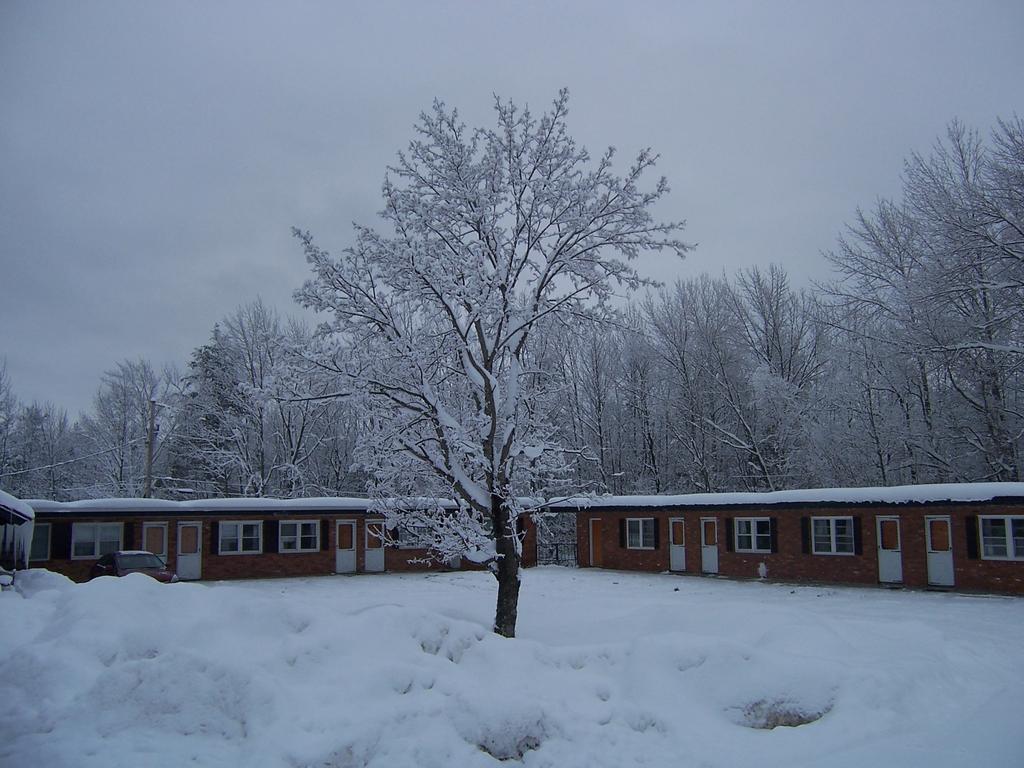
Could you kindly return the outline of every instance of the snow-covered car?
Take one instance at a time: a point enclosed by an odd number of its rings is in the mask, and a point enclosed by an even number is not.
[[[143,573],[161,582],[168,583],[178,582],[178,578],[174,571],[168,569],[163,559],[153,553],[146,551],[119,551],[102,556],[93,567],[90,574],[90,578],[107,575],[120,577],[130,573]]]

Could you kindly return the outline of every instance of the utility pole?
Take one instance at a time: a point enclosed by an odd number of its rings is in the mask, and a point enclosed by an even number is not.
[[[146,447],[145,476],[143,494],[143,498],[150,498],[152,491],[152,468],[154,451],[155,431],[155,420],[157,403],[154,398],[149,400],[149,412]]]

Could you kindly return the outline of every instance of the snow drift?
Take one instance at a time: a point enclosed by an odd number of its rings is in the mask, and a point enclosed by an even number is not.
[[[683,577],[540,569],[526,573],[519,639],[506,640],[488,632],[494,582],[486,573],[345,577],[207,585],[163,585],[138,574],[77,585],[45,570],[20,573],[16,590],[0,593],[0,701],[0,764],[14,766],[490,766],[520,762],[530,766],[713,766],[1014,765],[1024,744],[1017,717],[1024,703],[1019,639],[1024,629],[1024,600],[732,583]]]

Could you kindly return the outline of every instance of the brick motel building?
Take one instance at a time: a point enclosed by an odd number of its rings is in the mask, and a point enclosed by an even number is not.
[[[690,494],[674,496],[598,496],[550,502],[544,510],[575,517],[577,566],[801,583],[898,586],[1024,595],[1024,483],[967,483],[868,488],[809,489],[761,493]],[[146,550],[162,556],[182,580],[276,577],[480,567],[466,559],[447,563],[427,562],[428,551],[417,545],[415,531],[394,531],[382,538],[383,516],[371,511],[365,498],[312,498],[308,499],[218,499],[177,502],[153,499],[100,499],[74,502],[20,501],[21,519],[9,514],[8,526],[32,522],[31,537],[7,535],[5,541],[32,541],[23,566],[48,568],[82,582],[101,555],[118,550]],[[525,515],[521,522],[524,566],[537,564],[537,528]],[[34,512],[34,521],[25,521],[28,507]]]
[[[759,493],[692,494],[677,496],[610,496],[556,502],[552,507],[576,514],[577,562],[582,567],[697,574],[794,582],[901,586],[1015,594],[1024,594],[1024,483],[971,483],[869,488],[812,489]]]
[[[329,497],[300,499],[215,499],[179,502],[155,499],[99,499],[73,502],[27,501],[36,514],[28,565],[58,572],[80,582],[88,579],[93,566],[103,554],[121,550],[144,550],[160,555],[182,580],[287,577],[335,574],[480,567],[466,559],[447,563],[427,562],[428,551],[417,544],[413,532],[394,532],[385,538],[383,516],[370,510],[366,498]],[[523,562],[527,567],[536,564],[536,528],[525,516],[522,520]],[[397,544],[385,542],[398,536]]]

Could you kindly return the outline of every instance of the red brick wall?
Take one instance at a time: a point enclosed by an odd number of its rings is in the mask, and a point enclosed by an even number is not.
[[[385,566],[387,571],[406,572],[457,570],[472,570],[480,568],[472,563],[463,559],[458,567],[454,568],[443,563],[439,563],[429,557],[428,549],[388,547],[385,553]]]
[[[605,568],[625,570],[664,571],[669,569],[668,530],[668,517],[677,516],[660,510],[656,512],[649,509],[634,509],[602,510],[583,510],[577,516],[577,550],[579,563],[585,566],[590,564],[591,549],[590,532],[591,519],[600,519],[600,542],[595,542],[595,559]],[[658,531],[659,548],[653,550],[628,549],[621,546],[620,524],[626,518],[655,518]],[[689,566],[689,551],[687,555]]]
[[[967,517],[979,515],[1024,515],[1024,509],[1007,505],[989,505],[982,507],[952,507],[948,509],[952,517],[952,535],[954,554],[954,568],[957,587],[964,589],[1024,594],[1024,561],[1003,561],[978,559],[972,560],[967,558],[966,541]]]
[[[669,570],[669,518],[682,517],[685,525],[686,573],[701,573],[700,518],[713,517],[718,520],[718,574],[735,578],[758,578],[762,563],[770,580],[874,585],[878,583],[876,516],[900,517],[903,584],[912,587],[928,587],[925,517],[944,514],[950,516],[955,589],[1024,594],[1024,561],[969,559],[967,547],[967,520],[975,515],[1024,514],[1024,508],[995,505],[952,504],[917,506],[908,505],[800,508],[767,507],[738,509],[715,509],[601,508],[578,511],[577,518],[578,563],[584,567],[591,565],[590,520],[602,520],[602,537],[598,548],[601,568],[659,572]],[[806,555],[802,550],[801,518],[813,516],[859,517],[861,526],[861,555]],[[726,551],[727,521],[740,517],[767,517],[775,520],[777,551],[770,553],[739,553]],[[620,546],[619,527],[623,518],[656,518],[660,530],[658,550],[632,550]]]
[[[774,507],[721,516],[719,523],[719,574],[743,578],[759,578],[763,564],[767,578],[794,581],[874,584],[878,582],[878,574],[874,530],[874,517],[855,512],[830,510],[826,516],[849,516],[860,518],[862,535],[862,555],[819,555],[805,554],[802,550],[801,518],[813,516],[810,510],[779,510]],[[727,552],[728,520],[742,517],[769,517],[776,527],[777,551],[769,554]],[[699,542],[698,541],[697,555],[699,561]]]
[[[37,522],[51,523],[50,539],[50,561],[31,561],[29,566],[48,569],[60,573],[77,582],[83,582],[89,579],[90,573],[98,558],[92,559],[71,559],[63,556],[58,550],[58,527],[66,526],[67,547],[70,551],[71,543],[71,528],[72,522],[80,523],[127,522],[124,518],[105,516],[76,517],[72,520],[65,516],[56,516],[52,518],[37,514],[36,518]],[[131,520],[130,533],[122,542],[123,549],[137,549],[137,537],[141,537],[141,521]]]
[[[432,561],[428,563],[410,561],[426,559],[428,551],[423,549],[388,547],[385,557],[386,570],[400,572],[447,570],[453,570],[450,566]],[[521,563],[523,567],[534,567],[537,563],[537,531],[535,523],[525,515],[521,520],[525,530],[525,535],[522,547],[522,559]],[[487,567],[462,558],[457,570],[481,570]]]
[[[314,552],[296,553],[265,552],[258,554],[216,554],[218,545],[213,534],[212,518],[203,519],[203,542],[202,579],[209,580],[244,578],[287,577],[334,574],[335,562],[336,517],[319,518],[312,515],[301,519],[327,519],[327,547]],[[214,518],[220,523],[236,520],[265,520],[282,519],[265,516],[241,515],[242,516]],[[177,543],[175,539],[175,560]],[[267,541],[262,544],[267,548]]]
[[[288,520],[268,515],[251,514],[232,516],[175,518],[171,517],[107,516],[75,517],[73,521],[66,516],[50,518],[39,516],[39,521],[60,524],[99,522],[117,522],[125,524],[128,532],[122,543],[124,549],[138,549],[143,547],[143,523],[167,523],[167,565],[174,571],[177,566],[177,522],[199,522],[203,527],[202,579],[222,579],[303,576],[333,574],[335,569],[336,521],[340,519],[354,519],[357,525],[357,569],[363,570],[363,551],[364,521],[357,515],[319,516],[312,512],[300,519],[327,520],[327,547],[314,552],[296,553],[267,552],[258,554],[216,554],[217,543],[214,539],[212,522],[239,520]],[[80,582],[88,579],[96,559],[81,560],[53,557],[48,561],[31,563],[35,567],[45,567]],[[53,529],[51,529],[51,555],[57,554],[53,551]]]
[[[50,517],[39,515],[39,521],[69,526],[73,523],[116,522],[125,524],[127,533],[122,543],[124,549],[143,549],[143,523],[167,523],[167,563],[170,569],[177,570],[177,522],[200,522],[203,527],[203,550],[201,578],[207,580],[325,575],[334,573],[338,520],[354,520],[356,524],[356,572],[365,572],[366,521],[361,514],[324,515],[311,512],[307,515],[297,515],[286,518],[263,514],[250,514],[197,517],[165,517],[113,515],[97,515],[71,518],[66,515]],[[327,545],[316,552],[300,553],[218,554],[212,523],[236,520],[285,520],[290,519],[327,520]],[[76,581],[87,581],[96,559],[77,560],[52,556],[49,561],[32,561],[32,567],[44,567],[63,574]],[[440,565],[408,562],[425,555],[424,551],[388,547],[385,551],[385,569],[391,571],[416,571],[441,569]],[[537,554],[536,529],[532,521],[528,521],[523,548],[523,566],[535,566]],[[463,559],[460,569],[473,570],[483,567]],[[53,549],[53,528],[51,528],[51,555],[57,554]]]

